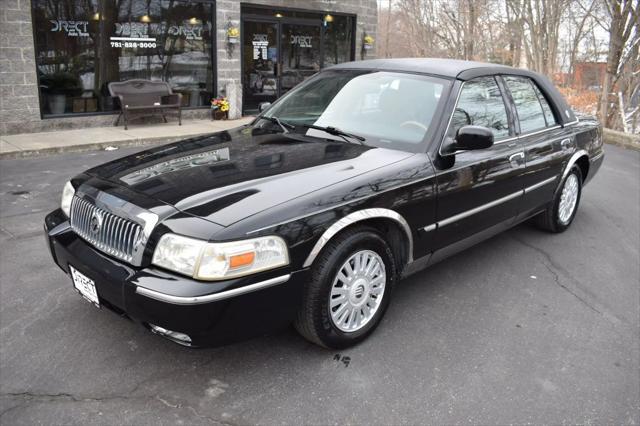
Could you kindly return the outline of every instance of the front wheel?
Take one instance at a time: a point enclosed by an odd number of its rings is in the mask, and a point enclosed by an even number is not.
[[[582,184],[582,174],[580,168],[574,165],[563,181],[555,196],[552,204],[543,212],[536,217],[536,222],[539,227],[550,232],[559,233],[565,231],[571,224],[576,214],[581,196]]]
[[[397,266],[390,248],[384,239],[375,229],[367,227],[357,227],[343,233],[330,242],[316,259],[312,268],[312,278],[306,289],[302,305],[294,324],[299,333],[308,340],[322,346],[332,348],[344,348],[355,344],[363,340],[376,328],[389,304],[393,287],[397,278]]]

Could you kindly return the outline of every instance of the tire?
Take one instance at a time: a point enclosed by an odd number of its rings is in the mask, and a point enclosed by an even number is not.
[[[560,233],[569,228],[577,212],[581,196],[582,186],[582,174],[580,168],[575,164],[562,182],[557,192],[554,197],[553,201],[545,211],[536,216],[535,222],[538,227],[543,230],[554,233]],[[572,208],[565,203],[565,201],[575,198]],[[574,189],[575,193],[569,188],[575,185]],[[570,211],[564,210],[563,207],[572,209]]]
[[[359,343],[375,330],[389,305],[393,288],[398,278],[398,265],[388,244],[376,229],[364,226],[357,226],[340,234],[330,241],[313,263],[311,271],[311,280],[308,284],[294,326],[301,335],[311,342],[327,348],[345,348]],[[348,271],[347,262],[353,270],[357,260],[365,265],[352,274]],[[352,277],[349,286],[343,278]],[[351,319],[344,320],[347,310]],[[368,270],[367,265],[372,268],[368,275],[364,275]]]

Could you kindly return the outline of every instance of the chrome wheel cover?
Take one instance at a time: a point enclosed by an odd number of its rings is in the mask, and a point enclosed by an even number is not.
[[[381,257],[375,252],[368,250],[362,250],[353,254],[340,268],[332,284],[329,296],[329,311],[331,319],[335,327],[344,332],[354,332],[361,329],[370,322],[381,305],[386,285],[386,274],[385,265]]]
[[[562,225],[566,225],[568,224],[573,214],[577,204],[579,191],[579,186],[578,177],[572,173],[567,178],[563,187],[558,208],[558,219]]]

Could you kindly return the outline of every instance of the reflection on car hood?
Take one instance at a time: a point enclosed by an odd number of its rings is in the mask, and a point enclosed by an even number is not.
[[[246,126],[241,128],[182,141],[134,154],[91,169],[87,173],[174,206],[181,211],[204,218],[221,225],[226,226],[284,202],[409,157],[410,153],[341,142],[323,140],[295,134],[274,133]]]

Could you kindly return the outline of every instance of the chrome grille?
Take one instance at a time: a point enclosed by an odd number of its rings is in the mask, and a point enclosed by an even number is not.
[[[108,254],[128,262],[133,262],[135,252],[142,241],[142,227],[134,222],[115,215],[94,205],[86,200],[75,196],[72,201],[70,212],[70,218],[71,228],[82,238],[98,249]]]

